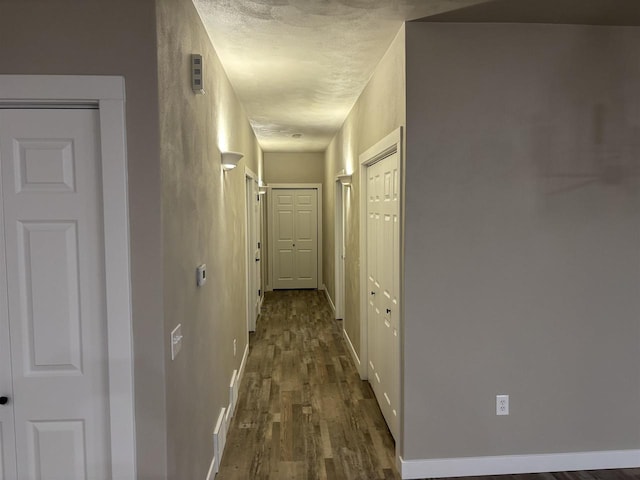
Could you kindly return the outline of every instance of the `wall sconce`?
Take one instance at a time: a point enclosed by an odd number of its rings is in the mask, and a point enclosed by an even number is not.
[[[243,158],[243,154],[238,152],[221,152],[221,160],[222,168],[226,171],[234,169],[238,164],[241,158]]]
[[[352,182],[352,174],[348,174],[342,173],[344,174],[340,174],[335,178],[340,181],[342,185],[346,186],[350,186]]]

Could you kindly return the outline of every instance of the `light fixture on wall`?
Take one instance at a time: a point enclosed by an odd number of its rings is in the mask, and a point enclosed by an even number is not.
[[[342,173],[337,175],[336,179],[340,181],[342,185],[346,186],[350,186],[352,182],[352,174],[351,174]]]
[[[243,154],[238,152],[221,152],[221,160],[222,168],[226,171],[234,169],[238,164],[241,158],[243,158]]]

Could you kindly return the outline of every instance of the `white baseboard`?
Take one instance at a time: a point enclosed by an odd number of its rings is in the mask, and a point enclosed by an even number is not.
[[[209,470],[207,475],[206,480],[213,480],[218,469],[217,466],[216,461],[216,457],[215,454],[211,462]]]
[[[640,468],[640,450],[620,450],[618,451],[602,451],[547,454],[519,455],[476,457],[412,460],[399,459],[401,479],[418,479],[438,477],[478,476],[569,471],[630,468]]]
[[[238,376],[237,380],[239,385],[243,377],[249,352],[249,344],[247,343],[244,350],[243,355],[243,356],[240,367],[238,372]]]
[[[349,351],[356,365],[358,372],[360,372],[361,366],[361,362],[353,345],[351,341],[349,336],[344,328],[343,329],[343,335],[345,339],[348,346]]]
[[[232,376],[229,387],[229,405],[221,410],[214,430],[213,441],[214,456],[206,480],[213,480],[218,472],[220,464],[226,443],[226,439],[237,404],[239,393],[239,389],[245,369],[249,351],[248,342],[244,350],[243,356],[239,370],[234,370]]]
[[[325,295],[331,307],[335,318],[336,309],[335,305],[327,289],[326,289],[323,284],[323,289],[325,293]]]

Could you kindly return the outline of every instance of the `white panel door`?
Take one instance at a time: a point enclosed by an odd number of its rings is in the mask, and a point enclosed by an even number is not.
[[[367,168],[367,286],[369,291],[368,314],[368,377],[392,435],[397,438],[399,427],[399,396],[400,374],[399,345],[399,321],[400,241],[399,223],[400,201],[399,157],[396,153]]]
[[[317,288],[318,255],[317,222],[317,189],[272,189],[273,205],[272,223],[274,244],[273,274],[273,289],[292,289]]]
[[[248,312],[249,318],[248,327],[249,331],[255,331],[256,327],[256,321],[259,314],[261,291],[261,284],[260,265],[261,255],[259,237],[260,239],[260,226],[259,219],[260,211],[259,203],[258,186],[256,181],[250,177],[246,177],[247,193],[247,237],[248,255],[247,259],[248,265],[247,275],[248,295]]]
[[[13,412],[17,475],[18,480],[47,480],[106,479],[111,478],[107,371],[102,202],[97,110],[0,110],[0,164],[6,267],[8,310],[11,351],[12,388],[10,408]]]

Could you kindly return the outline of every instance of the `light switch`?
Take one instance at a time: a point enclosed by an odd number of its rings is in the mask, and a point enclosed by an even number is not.
[[[197,286],[203,286],[206,282],[206,264],[201,264],[201,265],[197,267]]]
[[[171,333],[170,341],[171,343],[171,352],[172,360],[174,360],[180,351],[182,343],[183,336],[181,332],[181,324],[178,324]]]

